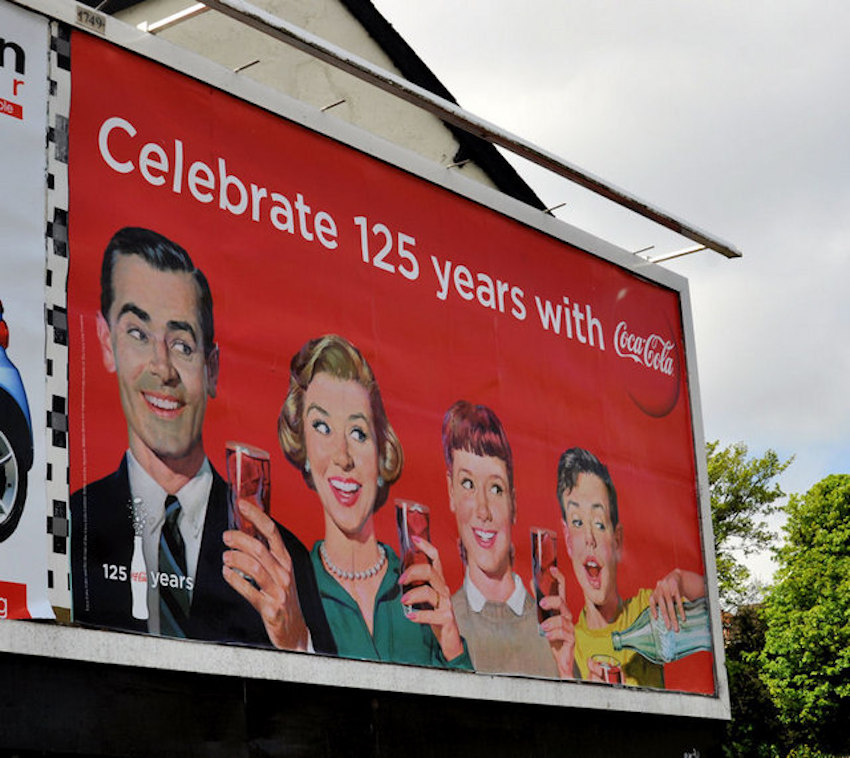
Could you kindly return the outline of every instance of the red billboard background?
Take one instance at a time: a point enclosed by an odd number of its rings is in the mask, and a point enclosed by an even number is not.
[[[587,447],[608,466],[618,491],[625,549],[618,573],[621,596],[630,597],[677,567],[704,574],[691,415],[685,367],[683,326],[678,293],[357,151],[92,37],[73,35],[70,152],[70,273],[69,278],[71,491],[114,470],[128,442],[115,379],[103,369],[96,333],[101,256],[109,238],[122,226],[149,227],[182,244],[209,279],[215,303],[216,338],[222,352],[218,396],[208,404],[204,435],[206,453],[219,472],[223,472],[225,441],[238,438],[272,453],[272,514],[310,546],[324,534],[320,502],[279,450],[276,421],[287,389],[289,360],[308,339],[327,333],[340,333],[360,348],[375,371],[389,418],[405,450],[404,472],[389,494],[428,503],[432,510],[432,534],[453,591],[463,581],[455,522],[448,505],[440,432],[443,413],[459,398],[493,407],[505,427],[513,448],[518,515],[514,533],[517,571],[527,583],[530,577],[529,526],[547,526],[561,533],[555,492],[557,459],[567,447]],[[701,653],[665,667],[667,689],[714,694],[711,654]],[[568,580],[567,600],[576,619],[583,599],[562,543],[558,559]],[[378,538],[398,547],[390,504],[377,513]],[[281,196],[293,205],[292,232],[284,227]],[[543,324],[548,302],[551,317],[560,312],[559,333]],[[210,168],[189,178],[196,161]]]

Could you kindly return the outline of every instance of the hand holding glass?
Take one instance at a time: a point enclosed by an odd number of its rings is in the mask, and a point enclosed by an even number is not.
[[[595,654],[590,657],[599,668],[601,673],[602,681],[612,684],[623,684],[623,679],[622,669],[619,661],[615,658],[611,656],[602,654]]]
[[[265,543],[265,539],[256,529],[252,522],[243,517],[238,505],[240,499],[249,500],[268,515],[270,510],[270,457],[268,452],[245,443],[231,441],[226,443],[226,462],[228,489],[227,499],[229,528],[241,531],[246,534]]]
[[[425,553],[415,547],[412,537],[419,537],[430,542],[430,511],[428,506],[409,500],[397,499],[395,503],[396,509],[396,519],[398,531],[402,572],[414,564],[429,563],[429,558]],[[431,610],[432,606],[427,603],[417,603],[411,606],[404,606],[405,613],[415,610]],[[415,582],[403,586],[403,594],[417,586],[421,586],[424,582]]]

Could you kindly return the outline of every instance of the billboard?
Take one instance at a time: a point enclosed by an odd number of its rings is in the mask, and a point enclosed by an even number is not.
[[[3,146],[3,179],[0,183],[0,226],[3,230],[2,269],[0,276],[0,619],[54,617],[47,596],[46,496],[43,485],[45,466],[45,375],[43,314],[44,310],[45,248],[44,228],[45,208],[45,155],[48,33],[46,20],[4,3],[0,8],[0,142]]]
[[[587,705],[592,682],[638,704],[647,691],[719,696],[713,570],[704,552],[700,475],[686,287],[680,279],[637,272],[613,248],[562,225],[517,218],[109,42],[75,30],[71,33],[68,165],[68,424],[71,615],[77,626],[245,646],[278,656],[302,652],[312,661],[368,661],[369,672],[348,662],[355,687],[381,679],[381,668],[403,663],[408,689],[429,692],[423,671],[481,681],[481,697],[540,699],[516,694],[526,685],[564,688],[558,702]]]

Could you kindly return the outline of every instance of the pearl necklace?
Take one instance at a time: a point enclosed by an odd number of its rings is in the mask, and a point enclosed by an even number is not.
[[[331,559],[323,541],[319,548],[321,557],[327,569],[334,575],[344,580],[352,580],[356,581],[368,579],[376,575],[382,568],[386,560],[386,552],[382,545],[378,544],[379,557],[375,564],[364,571],[353,572],[344,570],[337,566]]]

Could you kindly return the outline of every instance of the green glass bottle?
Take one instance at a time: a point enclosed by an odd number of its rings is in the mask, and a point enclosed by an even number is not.
[[[674,661],[699,651],[711,651],[712,645],[710,623],[707,604],[704,597],[692,602],[684,602],[685,620],[679,619],[679,632],[667,628],[662,617],[653,618],[648,607],[643,611],[629,628],[621,632],[612,632],[612,642],[615,652],[626,648],[634,650],[650,661],[658,664],[662,664]]]

